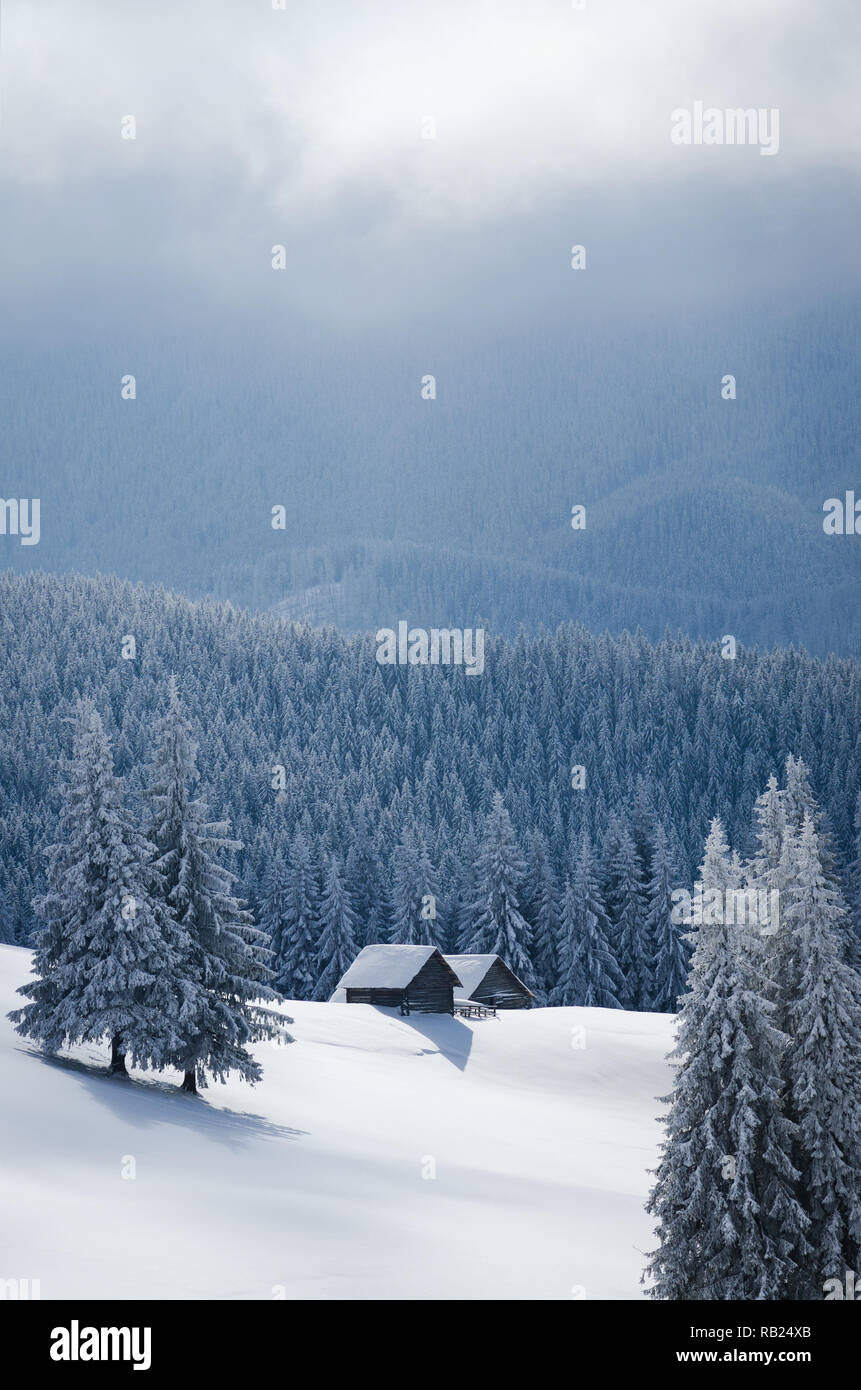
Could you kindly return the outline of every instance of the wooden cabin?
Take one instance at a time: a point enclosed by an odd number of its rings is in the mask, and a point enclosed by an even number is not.
[[[454,1013],[454,990],[461,990],[461,982],[454,970],[437,948],[431,946],[374,944],[364,947],[342,978],[330,1002],[360,1003],[399,1008],[402,1013]]]
[[[461,988],[455,990],[455,999],[469,1000],[497,1009],[517,1009],[530,1007],[534,1001],[535,996],[514,974],[497,954],[475,954],[471,955],[447,955],[445,959],[462,982]]]

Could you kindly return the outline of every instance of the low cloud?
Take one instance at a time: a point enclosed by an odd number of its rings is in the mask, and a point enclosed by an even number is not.
[[[458,244],[531,224],[536,245],[564,243],[595,206],[661,191],[670,225],[691,197],[724,198],[730,211],[831,175],[857,178],[861,139],[854,45],[859,23],[850,5],[835,3],[825,12],[799,0],[747,0],[691,5],[689,0],[588,0],[581,11],[565,0],[477,0],[428,4],[408,0],[290,0],[285,10],[234,0],[130,0],[126,3],[8,0],[4,10],[3,148],[0,185],[7,210],[6,251],[24,278],[62,229],[60,253],[78,277],[120,270],[131,249],[144,275],[197,274],[203,282],[246,280],[243,267],[265,263],[271,244],[327,246],[340,267],[353,256],[373,281],[376,299],[399,291],[398,261],[438,245],[449,260]],[[780,157],[763,161],[752,148],[681,148],[670,141],[671,111],[700,101],[713,106],[780,109]],[[321,256],[302,292],[326,299],[327,259]],[[121,118],[136,117],[136,140],[120,139]]]

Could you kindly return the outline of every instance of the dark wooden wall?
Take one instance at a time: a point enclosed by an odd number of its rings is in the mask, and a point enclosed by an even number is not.
[[[477,990],[470,997],[477,1002],[489,1004],[501,1009],[527,1008],[531,1006],[532,996],[521,985],[501,961],[495,961]]]
[[[400,989],[356,988],[346,987],[346,1002],[371,1004],[389,1007],[397,1007],[403,1002],[405,991]]]
[[[441,1013],[453,1013],[453,993],[454,989],[451,971],[439,955],[431,956],[412,981],[406,992],[410,1010],[416,1012]]]

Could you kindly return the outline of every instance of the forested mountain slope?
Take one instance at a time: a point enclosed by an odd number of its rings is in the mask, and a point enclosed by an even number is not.
[[[165,709],[169,674],[174,673],[200,746],[198,765],[213,814],[227,814],[246,848],[236,862],[244,893],[256,904],[269,865],[280,860],[300,827],[316,864],[337,855],[364,932],[384,937],[398,904],[394,883],[414,852],[428,856],[437,886],[442,940],[453,940],[459,913],[469,904],[474,860],[494,791],[500,791],[520,846],[537,876],[543,854],[560,886],[571,870],[580,833],[589,830],[599,856],[620,821],[643,843],[664,826],[684,884],[695,871],[711,816],[721,815],[734,848],[748,849],[752,804],[790,752],[804,759],[829,822],[842,869],[853,859],[853,813],[861,780],[861,673],[854,662],[832,657],[823,662],[789,649],[760,653],[740,648],[735,661],[722,658],[718,645],[668,637],[653,647],[641,635],[609,639],[570,625],[553,634],[488,639],[483,675],[469,677],[462,667],[380,667],[371,635],[349,637],[211,603],[198,603],[120,580],[6,574],[0,576],[0,723],[0,877],[4,939],[27,941],[33,922],[29,899],[42,881],[44,848],[56,834],[61,785],[60,756],[69,750],[69,715],[78,694],[91,694],[115,738],[116,770],[139,788],[152,752],[154,719]],[[136,658],[122,659],[122,638],[135,636]],[[572,788],[571,768],[586,768],[586,787]]]

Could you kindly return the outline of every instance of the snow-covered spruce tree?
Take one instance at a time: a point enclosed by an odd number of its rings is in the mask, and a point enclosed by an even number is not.
[[[856,801],[853,822],[854,838],[848,873],[849,881],[849,902],[851,918],[856,938],[861,944],[861,792],[859,792]]]
[[[366,944],[384,943],[390,939],[381,862],[367,829],[362,825],[349,847],[344,867],[344,884],[358,917],[356,946],[360,948]],[[360,813],[367,816],[367,812],[360,808]]]
[[[313,999],[316,985],[316,956],[319,939],[318,901],[319,887],[309,844],[301,826],[295,832],[290,848],[288,871],[289,884],[282,935],[276,948],[277,974],[275,986],[288,997],[303,1000]]]
[[[714,921],[716,912],[723,913],[727,893],[736,890],[740,885],[740,876],[734,856],[730,852],[722,822],[716,817],[711,821],[697,880],[697,884],[702,890],[704,919]]]
[[[621,816],[617,810],[612,810],[609,815],[608,823],[601,840],[601,850],[598,860],[598,880],[602,898],[605,903],[611,899],[617,886],[617,880],[613,865],[620,845],[622,830]]]
[[[441,923],[436,913],[437,890],[434,872],[426,851],[411,834],[404,833],[392,856],[391,916],[391,940],[393,944],[441,946]]]
[[[317,952],[315,998],[322,1001],[329,1000],[357,954],[356,939],[357,919],[345,887],[341,868],[336,856],[330,855],[325,875],[324,889],[319,908],[320,931]]]
[[[821,865],[826,878],[835,888],[840,888],[840,878],[829,818],[822,809],[813,792],[810,772],[802,757],[794,758],[791,754],[787,757],[785,772],[785,788],[779,793],[786,826],[799,834],[808,815],[813,823],[816,833]],[[861,955],[857,954],[857,940],[845,921],[841,926],[847,950],[856,969],[861,968]]]
[[[798,1175],[790,1157],[796,1129],[783,1113],[780,1059],[788,1041],[774,1024],[774,1004],[768,999],[763,976],[761,939],[753,927],[726,923],[723,911],[710,911],[691,938],[695,943],[687,993],[682,997],[675,1057],[679,1062],[666,1123],[666,1137],[648,1210],[657,1218],[659,1243],[645,1271],[652,1297],[674,1300],[774,1300],[789,1297],[806,1254],[806,1218],[794,1191]],[[720,822],[713,820],[700,876],[704,890],[724,892],[734,873]]]
[[[181,1036],[170,1060],[183,1074],[182,1088],[193,1093],[211,1077],[223,1081],[232,1070],[251,1083],[260,1079],[262,1068],[247,1048],[250,1043],[266,1040],[291,1041],[285,1027],[291,1020],[265,1004],[278,998],[271,987],[270,952],[265,935],[255,926],[251,915],[232,894],[234,876],[214,856],[242,846],[230,837],[228,822],[207,822],[205,804],[191,794],[198,779],[191,729],[180,702],[174,677],[170,679],[168,709],[156,728],[157,744],[148,796],[152,806],[150,837],[157,850],[157,864],[169,913],[183,933],[182,976],[195,996],[181,1012]]]
[[[789,754],[786,760],[785,771],[785,786],[781,793],[781,800],[786,823],[792,829],[800,832],[805,818],[809,815],[813,821],[817,832],[821,827],[821,812],[816,802],[812,788],[809,769],[802,758]]]
[[[287,967],[286,959],[290,944],[288,920],[291,885],[290,867],[285,853],[282,849],[270,858],[263,875],[258,897],[257,921],[260,928],[267,938],[271,952],[270,966],[272,987],[283,997],[297,997],[292,988],[292,973]]]
[[[19,1031],[54,1052],[65,1044],[111,1040],[111,1073],[126,1073],[126,1057],[137,1065],[161,1067],[169,1060],[178,1038],[183,1009],[195,992],[184,990],[181,977],[181,936],[160,901],[161,884],[152,862],[153,848],[135,826],[124,804],[121,781],[114,775],[111,744],[93,702],[84,699],[76,708],[73,756],[69,764],[58,841],[49,849],[48,890],[34,905],[45,927],[37,936],[34,965],[36,978],[18,991],[32,1001],[11,1015]]]
[[[460,948],[464,954],[498,954],[529,990],[536,987],[530,956],[530,929],[519,908],[519,895],[525,871],[525,866],[500,792],[496,791],[486,822],[483,839],[475,864],[475,898],[472,910],[472,931]]]
[[[424,885],[425,890],[422,896],[421,917],[428,929],[428,940],[425,944],[434,944],[442,950],[448,934],[445,909],[440,883],[440,876],[431,860],[426,843],[420,839],[418,869],[420,883]]]
[[[822,1298],[825,1279],[843,1279],[847,1270],[859,1271],[861,1236],[861,979],[846,961],[844,951],[846,909],[839,892],[825,877],[815,824],[808,813],[799,834],[788,828],[784,841],[780,925],[774,937],[772,958],[778,1017],[789,1039],[781,1063],[787,1090],[787,1111],[796,1128],[793,1157],[800,1175],[799,1198],[811,1222],[808,1237],[810,1252],[788,1297],[813,1300]]]
[[[622,976],[622,993],[619,998],[623,1007],[635,1010],[649,1007],[653,986],[646,922],[647,907],[640,860],[631,834],[625,825],[620,825],[609,868],[613,887],[605,906],[612,928],[611,938]]]
[[[761,921],[759,926],[767,928],[761,934],[766,959],[765,970],[770,998],[776,999],[774,980],[776,970],[774,955],[778,948],[770,919],[773,906],[772,894],[777,894],[778,911],[786,886],[783,879],[788,861],[785,854],[787,835],[787,823],[783,792],[778,787],[776,779],[772,774],[764,792],[755,800],[753,818],[754,851],[743,867],[743,884],[747,892],[756,894],[757,915],[767,912],[769,920],[767,924]],[[778,1015],[775,1020],[780,1028],[786,1024]]]
[[[266,936],[271,953],[270,965],[271,975],[271,985],[283,998],[289,998],[289,977],[284,969],[284,953],[287,946],[287,901],[289,893],[289,867],[284,850],[280,847],[267,862],[257,895],[257,924]]]
[[[597,868],[589,834],[584,831],[581,838],[573,875],[563,894],[559,984],[551,996],[551,1003],[592,1007],[621,1008],[620,998],[624,987],[621,971],[610,942],[611,928],[600,894]]]
[[[0,884],[0,943],[7,944],[18,944],[14,914],[10,894],[3,884]]]
[[[787,863],[783,853],[787,835],[799,835],[807,817],[814,827],[820,862],[825,879],[842,901],[840,884],[825,818],[813,794],[808,771],[803,761],[790,755],[786,764],[786,789],[780,790],[774,777],[770,777],[766,791],[756,801],[754,810],[755,830],[755,849],[745,868],[746,887],[765,893],[778,892],[778,902],[783,900],[786,887],[783,878]],[[851,912],[840,915],[838,926],[845,960],[857,973],[861,968],[861,939],[855,929]],[[778,943],[772,937],[771,947],[776,950]]]
[[[652,872],[651,856],[655,830],[656,817],[651,794],[642,773],[637,773],[634,793],[630,816],[631,831],[641,867],[641,875],[643,882],[648,882]]]
[[[786,764],[786,786],[781,795],[787,827],[799,833],[807,816],[812,820],[816,836],[821,867],[826,880],[838,894],[842,893],[829,821],[813,794],[809,770],[803,760],[789,755]],[[856,972],[861,972],[861,942],[850,914],[840,914],[839,928],[845,958]]]
[[[478,856],[477,838],[470,829],[463,836],[455,863],[452,881],[447,894],[449,906],[449,951],[454,954],[462,952],[465,943],[471,939],[473,928],[473,907],[476,897],[476,864]]]
[[[577,903],[570,877],[565,877],[560,906],[560,921],[558,941],[558,960],[557,977],[548,994],[548,1003],[552,1006],[572,1006],[580,1003],[579,992],[579,982],[573,968],[579,929]]]
[[[577,914],[577,931],[570,973],[576,984],[573,991],[580,996],[577,1001],[587,1007],[620,1008],[624,982],[620,964],[611,944],[612,930],[599,890],[597,866],[589,834],[583,831],[572,881]]]
[[[748,886],[764,890],[779,888],[778,879],[786,827],[786,815],[783,795],[779,789],[776,778],[772,775],[768,781],[766,791],[757,798],[754,807],[754,825],[755,849],[747,863],[745,875]]]
[[[546,839],[539,831],[530,836],[524,892],[525,914],[530,925],[532,937],[532,955],[540,1002],[547,1002],[558,981],[561,921],[558,884],[550,860]]]
[[[651,995],[649,1007],[658,1012],[675,1013],[679,997],[685,992],[690,956],[683,935],[683,928],[673,920],[672,894],[679,886],[679,870],[662,823],[658,823],[654,833],[651,858],[652,874],[647,889],[646,933],[651,955]]]
[[[271,954],[272,986],[283,998],[311,1000],[316,984],[315,966],[318,930],[316,902],[318,895],[307,841],[300,826],[296,831],[287,854],[282,853],[271,860],[264,874],[257,924],[270,940]]]

